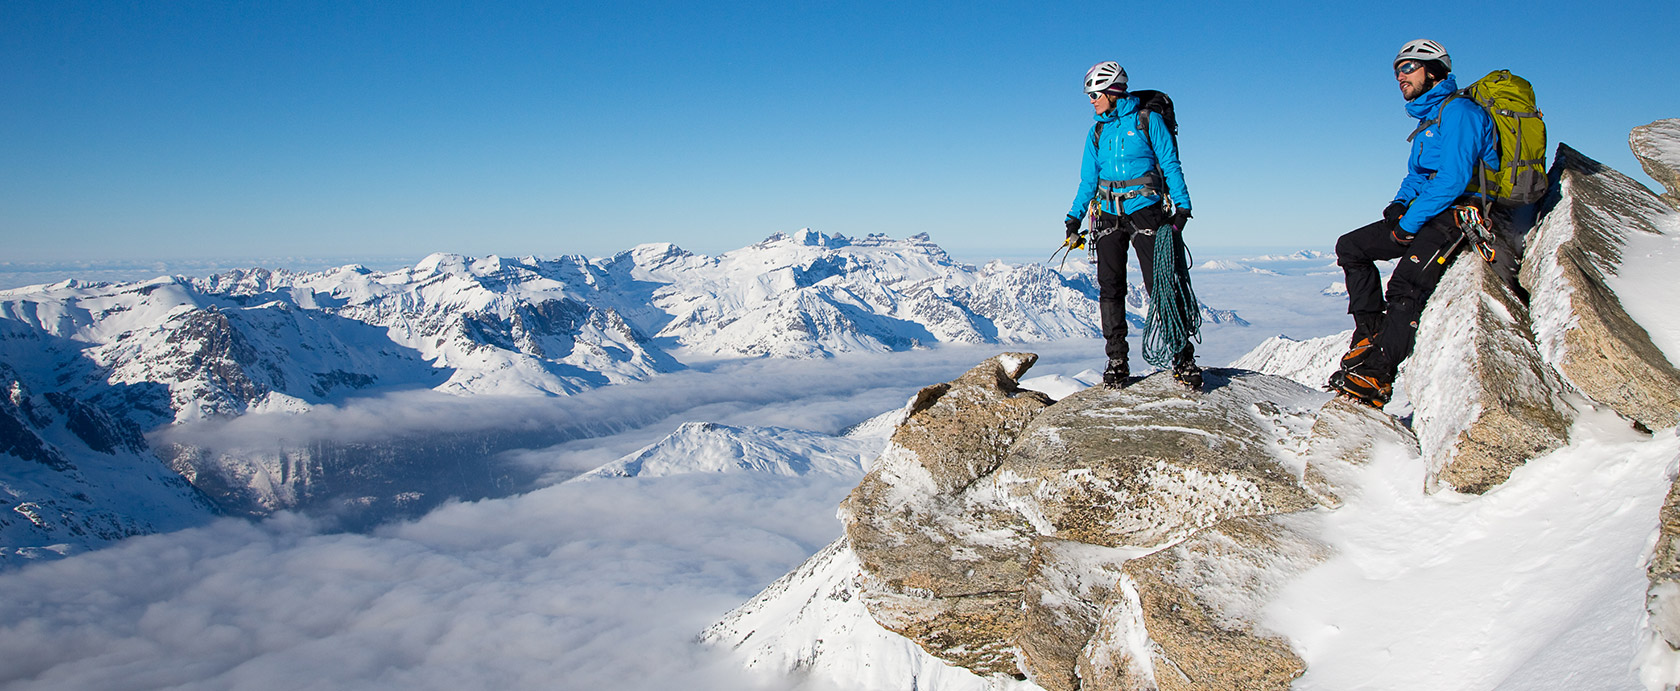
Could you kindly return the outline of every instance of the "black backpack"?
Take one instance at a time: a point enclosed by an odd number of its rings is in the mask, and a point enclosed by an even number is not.
[[[1163,92],[1154,90],[1131,91],[1131,95],[1138,97],[1139,101],[1137,113],[1137,129],[1144,134],[1146,143],[1148,141],[1149,121],[1148,115],[1152,112],[1158,113],[1172,138],[1176,149],[1178,128],[1173,103],[1170,97]],[[1097,145],[1104,122],[1098,121],[1093,133],[1093,146]]]

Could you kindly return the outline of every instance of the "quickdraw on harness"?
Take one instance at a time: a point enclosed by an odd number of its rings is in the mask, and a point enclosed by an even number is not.
[[[1485,262],[1492,263],[1496,261],[1496,250],[1492,243],[1492,229],[1479,206],[1466,204],[1454,206],[1456,221],[1461,232],[1475,247]]]
[[[1497,251],[1493,244],[1493,237],[1491,228],[1481,208],[1474,204],[1457,204],[1452,207],[1456,224],[1460,232],[1452,244],[1436,251],[1429,264],[1443,268],[1453,258],[1461,247],[1467,242],[1474,246],[1483,260],[1493,264],[1497,258]]]

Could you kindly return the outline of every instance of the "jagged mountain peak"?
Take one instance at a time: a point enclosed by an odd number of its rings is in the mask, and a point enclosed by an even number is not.
[[[710,422],[685,422],[659,442],[582,475],[573,482],[622,477],[657,477],[694,473],[745,472],[790,476],[813,473],[846,477],[862,476],[863,459],[878,449],[883,440],[866,437],[848,438],[783,428],[734,426]]]

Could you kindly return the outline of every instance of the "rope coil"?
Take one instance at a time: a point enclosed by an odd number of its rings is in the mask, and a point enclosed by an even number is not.
[[[1149,296],[1150,302],[1143,333],[1143,352],[1146,362],[1163,369],[1172,368],[1176,356],[1192,341],[1200,343],[1200,328],[1202,321],[1197,300],[1190,283],[1188,272],[1191,260],[1187,246],[1181,241],[1179,229],[1168,223],[1156,230],[1153,257],[1153,282]]]

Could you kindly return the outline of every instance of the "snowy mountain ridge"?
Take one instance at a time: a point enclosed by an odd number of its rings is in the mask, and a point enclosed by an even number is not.
[[[884,439],[852,439],[784,428],[741,427],[705,422],[687,422],[662,440],[639,451],[568,481],[573,482],[626,477],[660,477],[689,473],[748,472],[775,475],[800,475],[816,473],[842,477],[861,477],[865,470],[863,462],[884,444]]]
[[[200,278],[166,277],[131,283],[88,283],[74,280],[0,291],[0,359],[42,407],[48,395],[81,402],[139,430],[153,431],[269,414],[294,414],[374,396],[428,390],[465,397],[562,396],[682,370],[685,362],[735,358],[816,358],[851,352],[895,352],[943,343],[1037,342],[1097,335],[1096,290],[1088,265],[1075,260],[1065,275],[1039,265],[961,265],[923,234],[899,241],[879,235],[851,238],[801,230],[708,258],[669,244],[645,244],[606,258],[469,257],[439,252],[403,269],[380,273],[354,264],[314,273],[250,268]],[[419,511],[445,496],[482,497],[521,485],[517,467],[461,476],[452,454],[477,458],[519,445],[547,445],[570,433],[510,423],[518,428],[427,432],[401,439],[333,443],[298,440],[204,445],[174,434],[156,451],[164,463],[215,499],[224,512],[251,516],[323,502],[333,511]],[[55,494],[44,487],[18,483],[10,496],[20,503]],[[1147,299],[1135,281],[1127,309],[1141,327]],[[1243,324],[1237,314],[1201,306],[1207,322]],[[89,453],[71,444],[67,456]],[[139,453],[153,457],[144,438]]]
[[[551,260],[433,254],[410,268],[380,274],[355,264],[313,274],[253,268],[196,279],[169,277],[129,284],[66,282],[0,291],[0,334],[39,342],[23,348],[0,348],[0,359],[26,373],[51,369],[67,391],[109,399],[111,388],[132,388],[116,408],[144,410],[143,426],[263,411],[284,411],[381,390],[428,388],[459,394],[561,395],[683,368],[677,357],[822,357],[843,352],[886,352],[942,343],[1034,342],[1097,335],[1094,281],[1082,263],[1068,277],[1039,265],[960,265],[923,234],[901,241],[876,235],[854,239],[802,230],[709,258],[668,244],[642,245],[604,260],[572,256]],[[1134,285],[1127,307],[1139,326],[1147,308],[1142,289]],[[1236,314],[1203,306],[1204,320],[1213,323],[1243,323]]]

